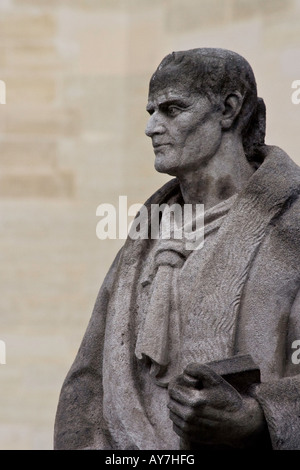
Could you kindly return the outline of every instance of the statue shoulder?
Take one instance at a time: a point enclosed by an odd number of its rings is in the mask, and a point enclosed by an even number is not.
[[[174,195],[180,191],[180,189],[179,182],[177,178],[173,178],[162,186],[149,197],[144,204],[146,205],[144,206],[149,206],[152,204],[159,204],[166,201],[167,200]]]
[[[281,214],[278,219],[274,221],[274,225],[276,225],[278,233],[282,242],[284,242],[290,246],[298,247],[300,255],[300,189],[298,193],[293,195],[287,202]],[[300,184],[300,170],[299,172],[299,186]]]

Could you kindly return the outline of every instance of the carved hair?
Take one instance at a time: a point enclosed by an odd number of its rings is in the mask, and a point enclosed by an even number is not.
[[[163,87],[170,85],[190,90],[194,93],[198,93],[206,96],[213,102],[217,102],[216,98],[220,96],[224,98],[235,91],[239,91],[244,99],[241,110],[233,125],[240,130],[246,157],[251,161],[259,159],[259,147],[264,146],[266,119],[264,101],[257,97],[257,89],[254,74],[250,65],[243,57],[236,53],[228,50],[216,48],[200,48],[186,51],[173,52],[164,58],[150,80],[150,92],[154,92]]]

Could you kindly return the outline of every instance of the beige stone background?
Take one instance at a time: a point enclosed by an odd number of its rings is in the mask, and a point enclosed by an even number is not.
[[[51,449],[54,419],[61,384],[74,358],[89,319],[100,284],[123,240],[98,240],[96,236],[96,207],[103,202],[117,204],[119,195],[128,195],[128,204],[142,202],[169,177],[154,173],[151,144],[143,133],[147,118],[145,110],[149,77],[163,57],[171,51],[195,47],[216,46],[232,49],[244,55],[254,67],[260,96],[264,97],[267,107],[267,142],[281,146],[300,164],[300,138],[299,131],[300,107],[291,103],[292,82],[300,78],[300,0],[0,0],[0,79],[6,82],[6,105],[0,104],[0,293],[0,339],[6,342],[7,364],[0,366],[0,449]]]

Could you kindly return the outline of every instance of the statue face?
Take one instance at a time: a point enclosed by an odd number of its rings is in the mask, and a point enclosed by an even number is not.
[[[207,97],[193,93],[175,86],[166,86],[160,90],[150,91],[147,109],[150,116],[145,132],[152,140],[155,156],[155,168],[158,172],[167,173],[174,176],[179,176],[185,172],[201,168],[212,158],[218,149],[221,142],[222,134],[221,120],[222,112]]]

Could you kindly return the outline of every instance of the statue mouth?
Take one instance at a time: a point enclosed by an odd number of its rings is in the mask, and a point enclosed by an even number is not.
[[[156,150],[170,145],[169,143],[153,143],[153,147],[155,151]]]

